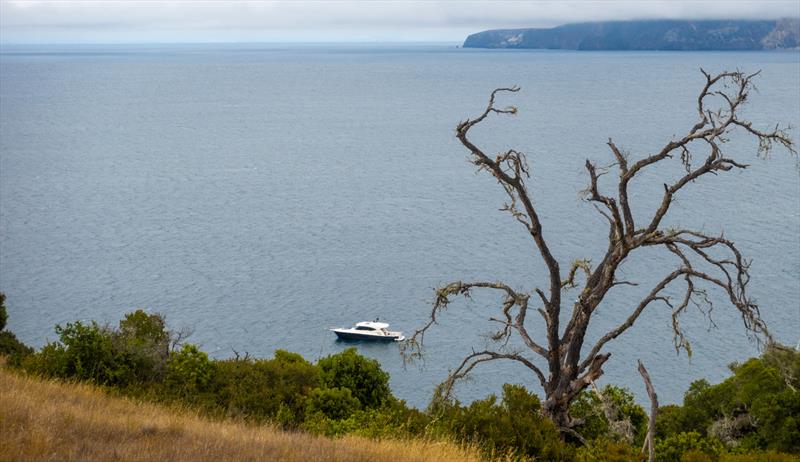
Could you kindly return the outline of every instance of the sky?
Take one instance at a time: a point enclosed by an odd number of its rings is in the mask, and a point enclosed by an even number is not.
[[[0,43],[170,43],[195,42],[462,42],[468,34],[488,29],[531,27],[550,27],[570,22],[609,20],[671,18],[676,19],[769,19],[800,16],[800,0],[638,0],[610,1],[606,0],[458,1],[237,1],[195,0],[171,1],[147,0],[104,0],[70,1],[0,0]]]

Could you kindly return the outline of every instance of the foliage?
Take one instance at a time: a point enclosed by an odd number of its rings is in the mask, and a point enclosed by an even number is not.
[[[440,429],[459,440],[480,445],[490,454],[512,454],[519,456],[548,460],[562,460],[567,458],[570,452],[569,447],[561,441],[559,431],[550,420],[542,416],[540,402],[537,396],[529,392],[523,386],[506,384],[503,388],[502,402],[497,403],[497,398],[493,395],[483,400],[476,401],[465,408],[457,403],[442,402],[431,409],[438,415],[435,419]]]
[[[613,441],[621,441],[640,445],[643,441],[646,433],[648,416],[644,409],[636,403],[632,394],[626,389],[607,384],[600,393],[585,391],[581,393],[571,405],[571,415],[583,421],[583,423],[575,429],[582,437],[588,440],[603,438]]]
[[[700,452],[715,462],[724,450],[723,444],[717,440],[705,438],[698,432],[681,432],[683,433],[674,434],[662,439],[656,438],[655,451],[659,462],[681,462],[685,454],[694,460],[700,460]]]
[[[134,378],[131,366],[115,349],[111,334],[107,329],[100,327],[95,321],[88,324],[77,321],[63,326],[57,325],[55,329],[60,341],[49,343],[39,352],[28,358],[23,364],[29,371],[47,376],[62,378],[72,378],[89,381],[104,385],[127,385]]]
[[[800,452],[800,391],[800,352],[783,349],[772,348],[767,350],[761,358],[753,358],[741,364],[733,364],[730,368],[733,375],[720,384],[712,385],[703,379],[692,383],[684,398],[683,406],[663,407],[658,414],[656,429],[658,437],[665,438],[680,432],[693,432],[720,440],[730,449],[740,451],[763,449],[791,452]]]
[[[648,416],[626,389],[608,385],[599,393],[583,391],[572,404],[570,414],[582,422],[575,430],[587,441],[585,446],[565,442],[555,424],[544,416],[539,398],[521,386],[505,384],[500,401],[494,396],[465,405],[446,399],[435,400],[424,413],[391,396],[387,376],[377,361],[360,356],[354,348],[321,359],[316,366],[297,354],[277,349],[273,359],[239,358],[213,361],[195,345],[184,344],[180,350],[169,351],[170,334],[162,317],[139,310],[126,315],[116,329],[79,321],[56,327],[59,339],[25,358],[22,365],[29,371],[48,376],[84,380],[118,388],[124,394],[159,401],[171,401],[219,417],[228,416],[331,436],[352,434],[375,438],[428,438],[454,440],[479,446],[487,457],[511,460],[643,461],[641,447]],[[799,459],[777,451],[799,452],[798,443],[800,352],[772,349],[761,357],[731,366],[732,376],[716,386],[701,380],[690,385],[682,406],[670,405],[660,407],[656,428],[656,453],[658,461],[705,462],[782,462]],[[0,348],[5,334],[14,335],[7,331],[0,332]]]
[[[655,435],[658,438],[663,438],[671,434],[675,434],[685,430],[692,430],[688,424],[688,422],[684,422],[685,416],[685,412],[683,408],[678,405],[671,404],[667,405],[659,406],[656,418]]]
[[[259,421],[264,421],[276,416],[283,406],[282,417],[291,426],[299,424],[303,419],[307,398],[311,392],[319,383],[319,373],[315,366],[296,354],[278,350],[272,360],[257,360],[248,358],[217,361],[213,382],[210,386],[213,391],[215,399],[214,405],[221,407],[228,416],[246,417]]]
[[[359,429],[354,433],[364,436],[376,438],[397,437],[417,437],[425,435],[426,429],[430,423],[430,416],[414,408],[408,407],[405,401],[392,397],[378,409],[368,409],[357,412],[363,416]]]
[[[33,353],[33,349],[29,347],[17,339],[14,333],[4,330],[7,322],[8,316],[5,304],[5,295],[0,291],[0,356],[7,355],[7,364],[14,366],[18,366],[22,363],[23,358]]]
[[[391,397],[388,374],[381,369],[380,365],[376,360],[366,358],[358,354],[355,348],[349,348],[341,352],[321,359],[316,363],[320,370],[322,383],[326,388],[348,388],[364,408],[378,408]]]
[[[199,394],[207,392],[215,372],[214,364],[209,359],[207,354],[199,350],[194,344],[184,344],[181,350],[170,355],[166,370],[165,385],[168,392],[183,398],[190,398]]]
[[[325,417],[336,420],[346,418],[361,407],[360,402],[352,394],[351,390],[347,388],[316,388],[310,393],[307,409],[307,414],[322,413]]]
[[[306,431],[327,436],[339,436],[347,434],[353,434],[373,438],[379,438],[418,437],[426,435],[426,429],[431,420],[428,415],[416,409],[410,408],[403,401],[392,398],[386,402],[379,408],[367,408],[354,411],[344,419],[335,419],[318,412],[311,412],[306,415],[306,419],[301,428]]]
[[[87,325],[79,321],[62,326],[57,325],[55,330],[59,337],[59,341],[50,343],[23,364],[30,371],[48,376],[91,381],[98,384],[124,387],[133,384],[156,380],[161,378],[167,360],[168,337],[162,317],[158,315],[149,315],[139,310],[125,316],[118,330],[100,326],[93,321]]]
[[[722,454],[718,462],[796,462],[800,461],[800,457],[774,451],[752,451],[745,454]]]
[[[141,309],[128,314],[120,321],[118,330],[112,332],[115,349],[132,363],[132,367],[137,382],[162,380],[169,354],[169,341],[170,335],[166,328],[166,324],[162,315],[156,314],[148,314]]]
[[[579,448],[576,452],[575,458],[576,462],[642,462],[647,459],[638,449],[628,444],[614,441],[604,438],[599,438],[588,442],[588,444]]]
[[[7,355],[7,361],[10,366],[20,366],[24,358],[33,353],[33,349],[29,347],[17,339],[13,333],[8,331],[0,331],[0,356]]]

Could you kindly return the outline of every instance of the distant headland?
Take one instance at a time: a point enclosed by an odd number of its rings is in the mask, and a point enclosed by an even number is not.
[[[569,24],[547,29],[536,28],[489,30],[469,35],[463,44],[463,48],[553,49],[582,50],[664,50],[687,51],[716,50],[757,50],[800,49],[800,18],[785,18],[776,20],[647,20],[598,22]]]

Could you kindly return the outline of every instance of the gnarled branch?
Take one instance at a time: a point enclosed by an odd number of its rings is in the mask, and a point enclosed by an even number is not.
[[[772,338],[760,315],[759,306],[749,297],[750,265],[733,242],[723,236],[711,236],[690,229],[666,230],[660,228],[676,197],[684,188],[708,175],[747,168],[747,164],[726,154],[723,147],[736,129],[758,139],[758,156],[767,154],[775,145],[782,146],[793,155],[797,153],[786,129],[776,125],[772,130],[761,130],[740,116],[740,110],[747,100],[757,73],[748,75],[738,71],[712,75],[701,69],[705,81],[696,101],[698,119],[682,137],[671,140],[656,152],[637,159],[609,139],[607,145],[613,156],[613,164],[602,168],[588,160],[584,163],[590,180],[584,196],[609,223],[608,241],[603,258],[593,267],[588,260],[574,260],[565,278],[542,233],[542,225],[526,185],[530,173],[524,153],[511,149],[491,157],[469,139],[469,130],[492,114],[516,114],[516,107],[496,108],[495,101],[498,93],[519,91],[518,87],[498,88],[491,93],[487,107],[478,117],[461,122],[456,129],[456,137],[471,154],[470,160],[478,169],[490,172],[503,188],[509,198],[503,208],[525,227],[548,271],[549,290],[534,289],[531,293],[518,292],[501,282],[456,282],[438,288],[428,324],[411,335],[409,346],[418,352],[426,331],[435,324],[439,313],[447,307],[454,295],[469,296],[473,288],[494,289],[503,294],[499,315],[489,318],[502,326],[492,340],[507,342],[514,332],[518,333],[527,347],[547,361],[547,374],[518,353],[486,350],[469,354],[442,385],[448,396],[454,383],[482,362],[500,359],[514,360],[527,366],[537,376],[547,395],[541,407],[565,433],[574,433],[572,427],[578,423],[569,416],[569,404],[574,397],[602,375],[602,368],[611,355],[602,348],[631,328],[649,306],[659,301],[671,310],[676,350],[685,349],[691,354],[691,347],[679,322],[680,316],[691,306],[708,307],[709,320],[713,306],[705,287],[720,288],[740,314],[749,335],[772,342]],[[645,297],[631,304],[632,310],[624,321],[601,336],[586,354],[582,355],[585,338],[592,316],[613,287],[637,284],[615,278],[618,268],[639,248],[662,247],[678,260],[678,265],[655,285]],[[628,187],[644,171],[674,158],[681,162],[682,170],[678,177],[664,183],[660,202],[649,217],[636,217]],[[544,321],[547,341],[545,346],[531,339],[525,325],[530,298],[534,292],[543,305],[537,309]],[[561,336],[562,290],[577,287],[578,276],[582,276],[583,284]],[[599,179],[616,165],[619,175],[616,191],[602,191]],[[674,302],[667,294],[667,289],[683,283],[682,296]]]

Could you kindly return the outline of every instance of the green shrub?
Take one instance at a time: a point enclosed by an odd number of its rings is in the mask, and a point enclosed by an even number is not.
[[[4,355],[7,356],[7,364],[11,366],[17,367],[21,365],[24,358],[32,354],[34,350],[18,340],[12,332],[6,331],[0,331],[0,356]]]
[[[742,364],[732,367],[735,375],[730,379],[726,380],[735,391],[731,405],[733,412],[750,414],[748,420],[752,422],[752,433],[742,438],[741,445],[748,449],[769,449],[788,452],[800,452],[800,395],[798,377],[795,375],[800,368],[800,352],[768,350],[762,359],[751,359]],[[778,356],[786,360],[788,370],[780,370]]]
[[[642,462],[648,459],[644,456],[639,449],[625,443],[610,440],[603,438],[588,441],[587,445],[579,447],[576,452],[575,459],[576,462]]]
[[[684,432],[671,435],[663,439],[656,438],[655,451],[658,462],[681,462],[683,457],[688,454],[688,457],[693,457],[696,461],[699,456],[699,452],[709,457],[711,461],[716,461],[724,450],[723,444],[717,440],[705,438],[698,432]]]
[[[214,365],[209,359],[206,353],[199,350],[194,344],[184,344],[181,350],[170,355],[166,368],[165,385],[167,392],[175,396],[187,399],[193,398],[200,394],[207,392],[214,376]]]
[[[17,339],[13,333],[5,330],[8,317],[5,305],[5,295],[0,291],[0,356],[7,356],[7,364],[16,367],[20,366],[25,357],[33,353],[33,349],[29,347]]]
[[[60,339],[56,342],[51,342],[23,364],[29,371],[49,376],[90,381],[103,385],[126,387],[144,382],[161,380],[168,355],[169,335],[164,328],[163,318],[158,315],[149,315],[139,310],[129,314],[120,322],[118,330],[102,327],[93,321],[89,325],[78,321],[61,326],[57,325],[55,330]]]
[[[326,388],[347,388],[364,408],[378,408],[392,396],[389,386],[389,375],[382,370],[378,361],[366,358],[358,354],[355,348],[349,348],[339,353],[320,359],[317,364],[320,370],[322,383]]]
[[[306,431],[317,434],[328,436],[340,436],[346,434],[354,434],[370,438],[404,438],[423,437],[427,426],[430,422],[429,416],[415,409],[406,407],[405,402],[391,398],[382,407],[362,409],[354,411],[346,418],[338,419],[331,418],[320,412],[309,412],[301,428]]]
[[[119,329],[112,333],[115,346],[119,353],[133,363],[132,367],[137,381],[160,381],[163,377],[167,361],[169,357],[169,345],[170,337],[163,316],[156,314],[148,314],[141,309],[127,314],[119,323]]]
[[[697,449],[692,449],[682,454],[680,461],[683,462],[714,462],[717,460],[707,453]]]
[[[320,413],[329,418],[335,420],[346,418],[359,409],[360,405],[359,401],[354,397],[348,388],[317,388],[311,391],[308,402],[306,414]]]
[[[684,409],[680,406],[671,404],[667,405],[659,406],[656,416],[655,434],[657,438],[664,438],[669,435],[679,433],[683,431],[688,427],[684,421]]]
[[[285,419],[291,413],[291,425],[298,425],[303,419],[307,398],[311,391],[319,385],[319,374],[317,368],[299,355],[279,350],[275,354],[275,358],[271,360],[235,359],[215,362],[215,372],[213,382],[210,386],[215,398],[215,405],[222,408],[227,415],[246,417],[259,421],[273,420],[283,406],[281,418]]]
[[[467,407],[463,407],[457,403],[440,403],[432,407],[433,418],[440,432],[465,442],[478,444],[491,456],[512,454],[517,457],[528,457],[545,460],[565,460],[570,454],[570,448],[562,442],[558,431],[553,423],[540,414],[540,403],[537,396],[528,392],[523,386],[506,384],[503,388],[502,401],[498,404],[494,395],[482,400],[475,401]]]
[[[771,449],[788,452],[800,452],[800,394],[797,390],[800,385],[800,352],[786,349],[770,348],[759,358],[752,358],[743,363],[730,365],[733,375],[718,385],[710,385],[706,380],[694,381],[685,395],[683,406],[665,406],[657,417],[656,432],[662,438],[682,432],[694,432],[721,440],[728,448],[740,451]]]
[[[132,364],[115,349],[111,333],[94,322],[88,325],[77,321],[63,326],[57,325],[55,329],[60,341],[47,344],[42,350],[23,363],[32,372],[48,376],[84,380],[103,385],[126,385],[134,379]]]
[[[390,398],[381,408],[364,410],[361,414],[371,414],[369,420],[363,420],[356,433],[362,436],[373,438],[422,436],[430,423],[430,416],[414,408],[409,408],[405,401],[394,398]]]
[[[800,462],[800,456],[772,451],[753,451],[745,454],[724,454],[720,457],[719,462]]]

